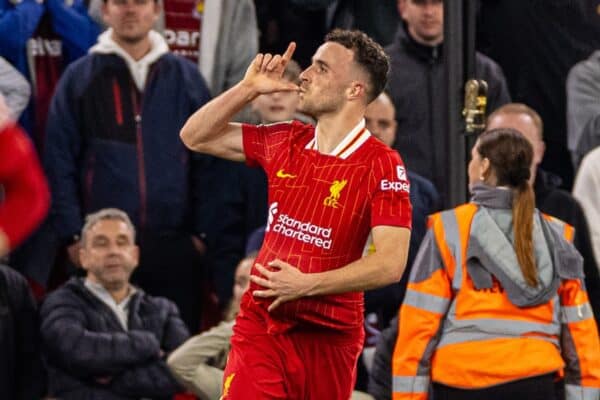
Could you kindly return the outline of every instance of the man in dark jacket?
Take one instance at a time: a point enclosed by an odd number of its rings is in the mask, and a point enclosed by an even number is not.
[[[68,66],[60,81],[50,109],[44,158],[52,192],[52,222],[61,243],[67,247],[70,259],[77,265],[78,235],[84,214],[106,207],[118,207],[128,214],[138,229],[141,253],[140,266],[132,280],[151,294],[165,296],[176,302],[189,329],[198,329],[200,313],[201,253],[204,247],[203,194],[203,158],[190,153],[180,141],[179,132],[187,118],[209,99],[209,92],[195,65],[190,61],[170,53],[165,39],[151,28],[161,9],[158,0],[106,0],[103,5],[103,16],[110,28],[100,36],[88,55]]]
[[[167,355],[185,341],[189,335],[175,305],[166,299],[147,295],[142,290],[131,285],[129,279],[138,262],[139,250],[135,243],[135,230],[126,213],[116,209],[104,209],[88,216],[82,231],[82,244],[80,250],[81,265],[87,272],[86,278],[74,278],[48,296],[41,309],[41,334],[49,371],[49,394],[64,400],[100,399],[105,400],[138,399],[142,398],[155,399],[170,398],[181,389],[170,373],[164,360]]]
[[[0,398],[15,400],[38,400],[45,394],[45,373],[42,362],[39,346],[39,334],[37,308],[27,282],[25,278],[11,268],[0,264]]]
[[[407,168],[432,181],[442,196],[442,205],[447,206],[448,187],[447,162],[448,134],[447,129],[444,125],[447,99],[444,89],[443,44],[443,4],[441,0],[398,0],[398,9],[405,24],[399,28],[394,42],[385,49],[391,60],[391,70],[388,90],[396,108],[396,118],[398,125],[395,146],[401,153]],[[489,87],[488,94],[488,110],[492,111],[499,106],[511,100],[501,68],[489,58],[476,53],[475,77],[487,81]]]

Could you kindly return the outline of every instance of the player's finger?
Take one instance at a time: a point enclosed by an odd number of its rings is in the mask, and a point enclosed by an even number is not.
[[[264,55],[262,53],[258,53],[260,54],[257,54],[253,62],[253,64],[256,70],[259,71],[260,71],[261,68]]]
[[[271,267],[275,267],[281,269],[288,267],[291,267],[291,265],[279,259],[276,259],[271,261],[267,264]]]
[[[294,91],[297,92],[301,89],[300,88],[299,86],[291,82],[288,82],[284,80],[285,81],[281,81],[279,87],[278,85],[277,91],[281,91],[290,92]]]
[[[273,273],[273,272],[269,270],[260,264],[256,263],[258,264],[255,264],[256,268],[260,274],[269,279],[272,277]]]
[[[282,61],[282,57],[279,55],[275,55],[272,59],[267,66],[267,70],[270,72],[274,71],[276,69],[281,66]]]
[[[257,290],[253,291],[253,296],[262,298],[266,298],[273,297],[277,296],[276,292],[271,289],[266,289],[268,290]]]
[[[269,53],[265,54],[262,61],[261,70],[263,72],[265,72],[267,67],[269,64],[273,56]]]
[[[270,306],[268,307],[267,311],[270,312],[271,312],[279,306],[279,305],[284,302],[280,299],[282,298],[277,298],[276,300],[272,302]]]
[[[288,61],[292,59],[292,56],[296,48],[296,43],[291,41],[287,48],[282,57],[283,61],[284,64],[287,65]]]
[[[273,284],[272,283],[272,282],[266,279],[253,275],[251,277],[250,275],[250,280],[254,283],[260,286],[270,289],[272,289]]]

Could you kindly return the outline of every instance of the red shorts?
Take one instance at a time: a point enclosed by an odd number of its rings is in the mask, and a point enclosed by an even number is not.
[[[267,334],[266,322],[248,313],[243,313],[238,316],[234,329],[228,361],[224,372],[223,391],[223,400],[257,400],[278,399],[301,400],[348,400],[352,392],[356,376],[356,363],[362,348],[364,333],[362,329],[353,335],[320,328],[293,329],[285,333]]]

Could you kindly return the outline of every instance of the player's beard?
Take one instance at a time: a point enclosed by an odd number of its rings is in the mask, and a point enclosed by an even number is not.
[[[343,99],[340,95],[328,95],[330,96],[318,95],[307,96],[306,95],[300,100],[298,108],[299,111],[312,117],[312,118],[317,119],[322,115],[336,112],[342,107]]]

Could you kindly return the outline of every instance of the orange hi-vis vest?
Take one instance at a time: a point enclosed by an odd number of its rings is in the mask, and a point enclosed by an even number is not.
[[[531,377],[557,372],[561,377],[564,373],[566,400],[600,399],[600,343],[595,322],[584,286],[581,258],[571,244],[574,232],[572,227],[559,220],[542,214],[540,219],[551,234],[546,240],[555,273],[556,290],[548,292],[549,300],[526,307],[519,307],[512,303],[506,291],[494,275],[491,288],[477,289],[467,267],[467,258],[473,220],[478,211],[486,208],[471,203],[430,216],[428,232],[413,265],[405,298],[400,310],[398,335],[392,362],[393,382],[393,400],[427,400],[431,381],[462,389],[479,389]],[[572,266],[560,271],[559,264]],[[521,272],[517,261],[512,269]]]

